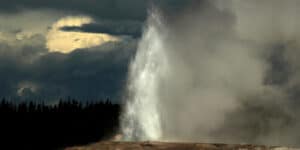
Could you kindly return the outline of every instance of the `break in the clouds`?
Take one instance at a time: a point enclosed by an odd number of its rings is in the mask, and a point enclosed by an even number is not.
[[[49,103],[61,97],[71,96],[83,99],[92,99],[109,97],[115,99],[119,97],[124,82],[125,82],[129,60],[134,53],[136,48],[136,40],[129,37],[118,37],[104,33],[68,32],[61,31],[60,28],[64,26],[78,26],[88,23],[93,22],[93,18],[86,16],[65,16],[61,13],[48,10],[43,11],[39,10],[31,11],[17,12],[13,14],[1,14],[0,17],[1,22],[0,27],[0,95],[4,97],[10,97],[14,99],[47,99]],[[32,22],[26,21],[26,19],[34,21]]]
[[[172,12],[184,7],[185,2],[178,0],[155,1],[141,0],[66,0],[21,0],[0,0],[0,96],[24,99],[33,98],[43,98],[54,99],[59,97],[72,96],[85,99],[88,98],[110,97],[114,98],[119,97],[127,77],[128,65],[135,52],[144,24],[148,11],[155,5]]]
[[[82,48],[88,48],[96,46],[101,45],[104,43],[113,41],[117,41],[121,40],[121,39],[115,36],[104,33],[103,32],[99,33],[76,32],[67,32],[60,30],[61,28],[66,27],[81,27],[82,25],[89,24],[93,22],[93,18],[82,16],[73,17],[75,16],[71,17],[66,17],[59,20],[52,25],[46,36],[47,40],[47,44],[46,44],[49,51],[53,52],[58,51],[56,52],[68,53],[74,50]]]
[[[36,35],[23,41],[22,45],[18,45],[15,47],[7,44],[1,43],[0,52],[0,65],[1,71],[0,80],[1,84],[0,91],[0,95],[8,97],[14,97],[18,99],[32,99],[44,98],[51,100],[61,97],[71,96],[83,99],[89,99],[109,97],[116,99],[120,94],[124,81],[125,82],[127,71],[127,67],[129,60],[134,53],[135,49],[136,41],[128,38],[126,41],[114,42],[108,42],[102,45],[91,48],[79,49],[69,53],[49,52],[45,47],[46,40],[41,36]],[[36,45],[29,45],[32,43],[36,43]]]

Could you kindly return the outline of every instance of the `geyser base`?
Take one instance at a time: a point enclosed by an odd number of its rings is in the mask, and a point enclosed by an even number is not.
[[[195,143],[178,143],[156,142],[113,142],[107,141],[105,142],[101,142],[87,146],[78,147],[66,148],[66,150],[298,150],[294,148],[270,146],[249,145],[231,144],[217,144]]]

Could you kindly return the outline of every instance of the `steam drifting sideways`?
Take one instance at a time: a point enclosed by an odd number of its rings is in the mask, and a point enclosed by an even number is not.
[[[249,1],[231,0],[216,0],[198,1],[194,0],[185,8],[174,12],[162,9],[155,8],[150,11],[147,23],[135,57],[131,64],[128,81],[126,108],[122,120],[122,130],[126,140],[147,140],[233,143],[246,143],[280,145],[300,146],[300,122],[299,113],[300,69],[300,21],[297,16],[300,12],[300,1],[294,0],[253,0]]]

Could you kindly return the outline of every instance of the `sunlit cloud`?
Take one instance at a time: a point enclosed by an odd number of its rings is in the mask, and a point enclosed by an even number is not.
[[[67,26],[80,27],[85,24],[89,24],[94,22],[92,18],[84,16],[72,16],[70,17],[66,17],[62,18],[53,24],[46,37],[47,42],[46,45],[50,52],[56,52],[67,53],[71,52],[76,49],[84,48],[88,48],[98,46],[104,43],[111,41],[116,41],[120,40],[118,37],[112,36],[108,34],[100,33],[96,33],[74,32],[68,32],[60,30],[60,28]]]

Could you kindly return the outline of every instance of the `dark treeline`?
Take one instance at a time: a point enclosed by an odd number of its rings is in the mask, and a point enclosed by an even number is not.
[[[35,101],[29,101],[16,103],[6,100],[4,97],[0,102],[0,149],[4,148],[9,149],[60,149],[68,146],[81,145],[96,142],[102,140],[107,140],[112,137],[118,132],[119,124],[120,108],[120,104],[112,104],[109,99],[105,100],[91,101],[82,103],[78,100],[69,98],[65,99],[61,99],[55,104],[50,105]]]
[[[0,103],[0,112],[30,112],[34,113],[41,112],[97,112],[102,111],[108,107],[118,107],[118,105],[116,104],[112,104],[110,100],[109,99],[103,100],[91,101],[85,102],[77,101],[79,100],[69,98],[65,99],[59,99],[59,101],[55,104],[45,104],[44,101],[25,101],[17,103],[13,101],[9,101],[4,98],[3,97]]]

